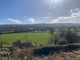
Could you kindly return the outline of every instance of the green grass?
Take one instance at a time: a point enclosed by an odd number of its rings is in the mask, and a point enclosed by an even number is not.
[[[26,33],[18,33],[8,34],[4,34],[0,36],[0,40],[4,41],[5,42],[9,43],[13,42],[17,40],[28,41],[36,42],[38,45],[42,44],[46,44],[48,42],[50,35],[48,32],[32,32],[34,33],[30,32],[31,33],[24,32]]]

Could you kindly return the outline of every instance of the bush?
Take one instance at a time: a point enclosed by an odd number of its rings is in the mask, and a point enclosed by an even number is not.
[[[58,30],[60,31],[56,31],[51,37],[49,41],[49,44],[53,44],[51,43],[58,44],[68,44],[77,42],[79,39],[76,37],[78,37],[75,31],[73,30]]]

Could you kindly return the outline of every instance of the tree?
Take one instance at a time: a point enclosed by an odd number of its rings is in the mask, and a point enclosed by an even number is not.
[[[55,29],[51,28],[50,27],[49,32],[52,36],[54,34],[54,30]]]
[[[69,30],[59,30],[57,31],[50,37],[49,44],[56,44],[54,45],[61,44],[65,44],[74,43],[78,41],[77,35],[75,31],[73,30],[67,29]]]
[[[65,34],[66,34],[65,37],[67,39],[68,43],[75,43],[77,40],[77,35],[75,31],[67,30]]]
[[[49,44],[56,44],[54,45],[58,44],[58,42],[60,38],[60,31],[55,31],[54,34],[51,35],[49,42]]]

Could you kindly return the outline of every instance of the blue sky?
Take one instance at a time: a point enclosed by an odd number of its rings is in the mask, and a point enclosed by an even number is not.
[[[28,24],[43,23],[80,23],[80,0],[0,0],[0,24]]]

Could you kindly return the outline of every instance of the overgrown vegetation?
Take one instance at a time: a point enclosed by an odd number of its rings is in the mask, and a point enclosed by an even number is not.
[[[70,30],[69,29],[65,30],[56,30],[51,36],[50,41],[49,39],[49,44],[53,44],[51,43],[58,44],[64,44],[77,43],[79,42],[80,44],[80,38],[79,40],[80,36],[76,33],[78,32],[74,30]]]
[[[19,60],[20,58],[21,60],[26,59],[30,60],[30,59],[34,60],[35,58],[35,56],[33,56],[38,54],[39,57],[41,54],[41,57],[45,56],[49,56],[54,54],[57,53],[63,52],[67,52],[71,51],[69,52],[75,51],[80,49],[80,45],[76,43],[80,43],[80,39],[79,41],[80,36],[76,30],[72,29],[50,29],[49,31],[45,32],[40,31],[36,32],[37,31],[32,32],[20,33],[4,34],[1,34],[0,37],[1,43],[0,48],[3,58],[4,57],[7,56],[5,57],[9,57],[6,59],[13,59],[11,58]],[[5,52],[5,54],[3,53],[2,52]],[[34,53],[33,55],[31,54]],[[77,44],[74,44],[75,43]],[[3,55],[6,55],[4,56]]]

